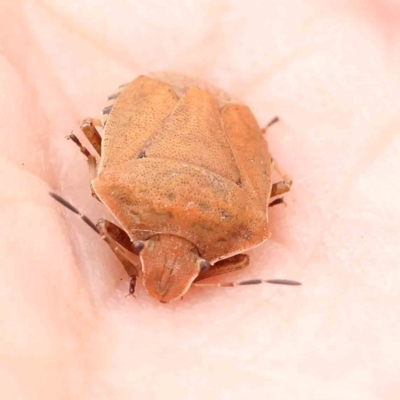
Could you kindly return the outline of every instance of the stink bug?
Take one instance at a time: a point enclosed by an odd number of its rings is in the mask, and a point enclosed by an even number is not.
[[[282,202],[281,195],[290,190],[291,180],[277,165],[270,155],[263,133],[249,108],[219,89],[193,79],[170,73],[159,73],[146,76],[140,76],[130,83],[122,86],[108,98],[101,120],[85,120],[80,128],[101,158],[99,164],[73,133],[69,136],[87,158],[92,176],[91,186],[92,194],[108,208],[123,229],[108,221],[100,220],[96,226],[84,216],[81,217],[109,244],[131,277],[130,291],[133,295],[137,276],[141,273],[144,287],[150,296],[164,303],[181,298],[191,286],[230,286],[263,283],[298,284],[297,282],[281,280],[250,280],[237,283],[199,284],[198,280],[244,268],[249,264],[249,257],[242,253],[263,243],[271,236],[268,227],[268,207]],[[275,169],[282,178],[281,182],[271,183],[271,169]],[[78,214],[78,210],[57,195],[51,194],[54,198]],[[104,130],[101,137],[95,126],[102,126]]]

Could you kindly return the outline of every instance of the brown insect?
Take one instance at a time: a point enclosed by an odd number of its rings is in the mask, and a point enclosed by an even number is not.
[[[98,166],[96,160],[72,133],[68,138],[76,143],[87,158],[92,176],[91,186],[92,194],[108,208],[123,229],[106,220],[100,220],[96,226],[69,203],[57,195],[51,194],[54,198],[79,215],[108,243],[131,277],[130,294],[134,294],[136,279],[141,271],[143,284],[150,296],[165,303],[181,298],[191,286],[230,286],[263,283],[300,284],[294,281],[280,280],[252,280],[235,283],[201,284],[195,282],[213,276],[245,268],[249,263],[249,257],[242,253],[263,243],[271,236],[268,227],[268,207],[282,202],[281,195],[290,190],[292,181],[277,165],[270,155],[263,133],[249,108],[219,89],[180,75],[168,73],[159,73],[146,76],[140,76],[130,83],[122,86],[109,97],[101,121],[90,119],[84,121],[80,128],[101,158]],[[271,184],[271,167],[283,178],[280,182]],[[104,130],[102,138],[95,126],[102,126]],[[276,117],[268,126],[277,121]]]

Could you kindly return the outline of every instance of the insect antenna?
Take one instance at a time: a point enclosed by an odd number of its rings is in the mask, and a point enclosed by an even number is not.
[[[247,280],[236,282],[209,283],[196,283],[192,284],[192,286],[201,287],[230,287],[246,285],[253,285],[266,283],[275,284],[295,286],[297,286],[301,285],[301,283],[296,281],[280,279],[262,280],[264,279],[250,279],[252,280]]]
[[[135,266],[135,261],[128,252],[124,251],[124,248],[118,244],[115,240],[104,227],[104,221],[100,220],[97,226],[86,216],[79,211],[79,210],[66,200],[60,196],[52,192],[49,192],[50,196],[55,200],[71,211],[80,216],[81,219],[92,229],[110,246],[112,250],[116,253],[117,257],[121,257]]]
[[[97,233],[100,234],[100,232],[94,223],[87,217],[79,212],[79,210],[75,208],[75,207],[66,200],[60,196],[52,192],[49,192],[50,196],[58,202],[64,206],[71,211],[80,216],[83,221]]]

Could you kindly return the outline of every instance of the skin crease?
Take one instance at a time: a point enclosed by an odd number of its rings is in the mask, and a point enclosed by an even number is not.
[[[1,133],[1,184],[0,375],[2,399],[130,399],[134,398],[221,399],[397,399],[399,391],[400,346],[399,193],[400,106],[399,9],[394,2],[284,1],[259,4],[246,1],[141,2],[55,1],[18,2],[5,0],[0,15],[2,128]],[[85,117],[98,117],[106,97],[118,86],[144,72],[166,69],[197,76],[246,100],[263,126],[277,114],[283,120],[269,129],[268,138],[272,154],[294,179],[293,191],[285,197],[287,205],[270,209],[271,240],[250,253],[252,265],[246,270],[213,279],[218,282],[254,278],[285,278],[303,281],[301,288],[265,285],[220,289],[192,288],[183,300],[165,306],[149,298],[139,283],[136,298],[126,296],[129,278],[105,243],[78,218],[54,202],[47,194],[50,189],[66,197],[94,220],[110,215],[90,194],[86,161],[75,146],[63,139],[72,129],[82,139],[78,126]]]

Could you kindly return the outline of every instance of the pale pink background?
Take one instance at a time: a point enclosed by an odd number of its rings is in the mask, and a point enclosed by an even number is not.
[[[2,0],[0,18],[1,151],[0,388],[2,399],[262,399],[387,400],[400,398],[400,196],[400,25],[400,7],[393,1],[206,1],[68,1],[58,0],[26,1]],[[289,278],[303,281],[301,288],[267,286],[219,289],[192,289],[184,300],[164,306],[150,299],[139,285],[136,299],[125,297],[128,277],[104,242],[74,215],[55,203],[47,194],[50,189],[65,196],[95,220],[108,214],[90,195],[85,158],[64,138],[72,129],[78,135],[80,122],[87,116],[97,117],[107,95],[119,85],[144,72],[167,69],[198,76],[245,99],[263,125],[276,114],[284,120],[268,133],[272,153],[294,177],[293,191],[286,198],[288,206],[270,210],[272,239],[251,253],[253,262],[248,270],[218,279]]]

